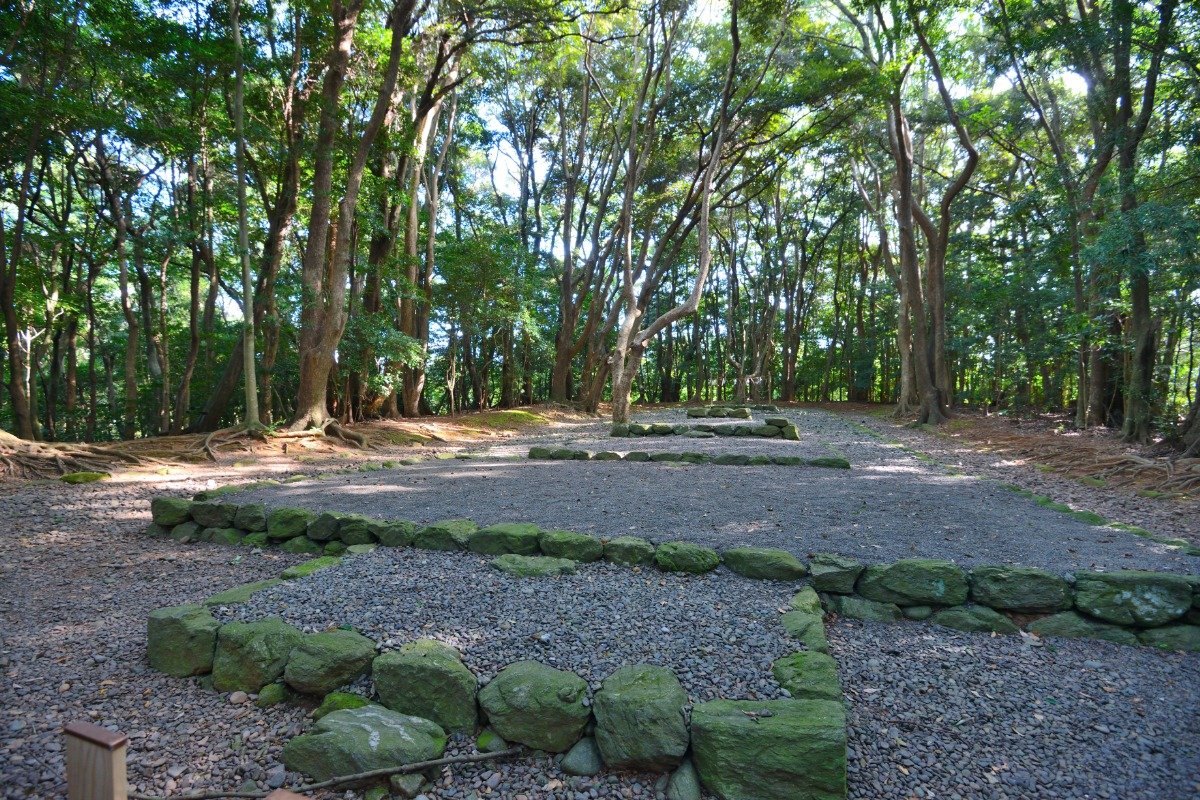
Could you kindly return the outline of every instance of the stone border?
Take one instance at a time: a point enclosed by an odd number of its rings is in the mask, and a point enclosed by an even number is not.
[[[602,560],[632,566],[654,566],[663,571],[702,574],[724,563],[730,570],[747,578],[798,581],[811,571],[811,582],[827,610],[844,616],[878,620],[927,619],[961,630],[1014,633],[1022,627],[1035,634],[1108,639],[1122,643],[1200,651],[1200,576],[1130,570],[1111,572],[1078,571],[1061,575],[1027,567],[982,565],[967,570],[949,561],[917,558],[870,566],[832,553],[815,553],[808,566],[783,549],[735,546],[722,552],[686,541],[651,542],[639,537],[621,536],[606,540],[570,531],[544,529],[530,523],[502,523],[481,527],[469,519],[445,520],[423,526],[407,521],[382,521],[355,514],[280,508],[268,512],[262,504],[237,505],[158,497],[151,501],[154,521],[147,532],[184,542],[204,541],[265,547],[277,544],[285,552],[323,555],[285,571],[284,578],[298,577],[337,563],[339,555],[369,550],[378,544],[493,555],[492,567],[521,577],[573,573],[579,564]]]
[[[719,424],[697,423],[692,424],[682,423],[615,423],[610,430],[610,437],[622,438],[648,436],[684,436],[695,438],[740,437],[779,438],[791,441],[799,441],[799,428],[785,418],[777,417],[767,417],[762,424],[740,423],[725,423]],[[748,412],[742,419],[750,420]]]
[[[712,454],[692,451],[675,452],[669,451],[654,452],[640,451],[630,451],[624,454],[613,451],[594,451],[535,446],[530,448],[527,458],[533,460],[615,461],[638,462],[664,462],[742,466],[776,465],[781,466],[821,467],[843,469],[851,469],[851,463],[844,458],[835,456],[811,458],[783,455],[770,456],[763,454],[752,455],[733,453]]]
[[[758,701],[720,699],[695,704],[687,714],[688,696],[671,669],[645,664],[622,666],[591,693],[586,681],[573,673],[528,660],[508,665],[483,687],[452,647],[433,640],[417,640],[392,651],[378,652],[378,644],[350,629],[307,634],[275,617],[220,625],[208,607],[240,603],[281,580],[267,580],[227,590],[199,604],[168,607],[153,611],[147,623],[147,658],[153,668],[177,677],[204,677],[216,691],[238,694],[264,708],[298,695],[323,698],[312,714],[317,725],[283,745],[283,764],[318,781],[440,757],[450,733],[475,734],[479,753],[503,751],[513,742],[540,751],[564,753],[559,766],[567,775],[597,775],[603,768],[661,772],[668,798],[699,800],[701,784],[722,798],[737,799],[769,782],[773,791],[837,798],[846,797],[847,722],[836,662],[829,656],[819,598],[811,586],[799,590],[780,619],[787,633],[806,647],[774,661],[771,672],[789,699]],[[392,776],[389,788],[409,798],[417,794],[428,775]],[[340,690],[368,674],[372,680],[371,697]],[[342,560],[328,557],[311,561],[306,575]]]
[[[830,554],[816,554],[811,563],[811,582],[826,609],[845,617],[891,622],[902,619],[925,620],[963,631],[1015,634],[1022,630],[1038,635],[1101,639],[1121,644],[1155,646],[1163,649],[1200,652],[1200,577],[1132,570],[1107,572],[1081,571],[1060,575],[1032,568],[1008,566],[979,566],[966,570],[951,562],[932,559],[907,559],[887,564],[865,565],[853,559]]]

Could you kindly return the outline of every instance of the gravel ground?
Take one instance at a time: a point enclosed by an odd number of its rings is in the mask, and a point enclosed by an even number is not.
[[[225,697],[203,689],[196,682],[171,678],[151,670],[145,663],[145,626],[148,613],[159,606],[197,601],[220,589],[275,575],[299,558],[276,552],[259,554],[207,544],[186,545],[149,539],[140,533],[148,522],[148,498],[173,489],[189,493],[205,488],[205,480],[167,480],[143,475],[143,479],[70,487],[53,481],[0,495],[0,538],[6,555],[0,570],[0,798],[65,798],[61,726],[71,720],[85,720],[123,731],[130,736],[129,781],[135,791],[239,786],[248,779],[264,790],[284,740],[299,731],[305,712],[295,707],[264,712],[251,705],[231,706]]]
[[[1181,800],[1200,796],[1200,656],[1171,654],[1101,642],[1056,639],[1048,643],[1032,637],[970,635],[922,623],[881,624],[842,620],[828,628],[831,650],[837,659],[849,710],[849,782],[851,798],[1030,798],[1109,798],[1113,800]]]
[[[1039,470],[1031,463],[1001,454],[978,451],[951,437],[896,423],[891,417],[853,412],[843,415],[887,438],[897,440],[906,447],[927,454],[946,467],[1014,484],[1082,510],[1089,510],[1111,519],[1136,525],[1164,538],[1184,538],[1200,546],[1200,500],[1180,500],[1142,497],[1129,488],[1092,487],[1064,475]]]
[[[283,742],[308,726],[304,707],[231,705],[227,696],[149,670],[144,661],[146,615],[157,606],[197,601],[223,588],[275,575],[302,557],[148,539],[139,533],[149,521],[148,498],[294,471],[295,464],[241,469],[195,468],[180,476],[119,475],[112,482],[72,487],[53,482],[0,489],[0,671],[0,798],[64,798],[61,725],[84,718],[130,734],[130,784],[142,792],[273,786],[285,778],[277,759]],[[1198,796],[1200,658],[1092,642],[1065,642],[1036,647],[1022,639],[961,634],[926,624],[868,625],[843,621],[831,627],[831,641],[851,702],[851,796],[905,800],[914,797],[1043,797],[1178,798]],[[360,509],[378,499],[428,511],[425,520],[460,515],[497,519],[567,520],[583,530],[688,535],[721,542],[791,539],[793,549],[838,549],[875,561],[915,552],[999,561],[996,551],[1040,566],[1141,565],[1196,572],[1196,567],[1140,540],[1082,525],[980,481],[956,476],[872,439],[830,414],[787,410],[807,431],[801,443],[680,440],[695,445],[833,448],[854,462],[854,470],[507,462],[436,462],[387,473],[354,473],[344,480],[292,485],[262,496],[275,502],[299,487],[312,499],[328,492],[330,506]],[[566,779],[549,759],[449,767],[427,796],[575,800],[585,797],[653,798],[653,776],[601,775],[594,779]],[[1015,469],[937,436],[902,430],[896,436],[973,473],[1015,482],[1085,508],[1171,536],[1186,523],[1157,512],[1158,501],[1132,502],[1024,468]],[[748,611],[729,600],[704,635],[714,652],[685,652],[679,626],[653,622],[678,619],[672,601],[710,616],[696,590],[721,576],[690,579],[624,574],[623,590],[667,605],[633,609],[623,623],[646,632],[660,655],[709,665],[732,646],[719,632]],[[517,596],[495,598],[494,620],[536,618],[559,626],[585,609],[543,601],[525,606]],[[562,426],[511,442],[510,454],[553,441],[604,439],[605,423]],[[546,653],[602,675],[610,670],[581,663],[568,638],[552,631],[549,644],[530,638],[525,654]],[[597,564],[561,585],[580,584],[581,596],[619,611],[621,597],[586,579],[612,569]],[[379,553],[346,566],[360,569],[406,558],[457,559],[456,570],[480,569],[470,556]],[[515,636],[496,640],[497,651],[522,652]],[[450,631],[483,653],[491,644]],[[645,420],[682,418],[680,412],[640,415]],[[413,624],[399,618],[391,635],[398,637]],[[383,596],[388,608],[401,608],[405,599]],[[701,692],[707,679],[692,678],[688,688]],[[778,591],[767,584],[752,584],[751,593]],[[736,647],[752,646],[743,630]],[[323,610],[340,611],[333,596]],[[763,659],[772,644],[760,638]],[[629,449],[649,449],[650,438]],[[1031,777],[1036,789],[1018,788]]]
[[[1139,568],[1191,573],[1200,569],[1200,560],[1131,533],[1089,525],[1009,492],[996,481],[951,474],[898,446],[886,444],[827,411],[787,411],[804,432],[801,443],[768,440],[743,446],[744,439],[683,440],[682,450],[702,445],[717,453],[746,446],[785,449],[790,445],[844,455],[853,465],[851,470],[774,466],[748,467],[654,463],[539,461],[482,458],[472,461],[431,461],[396,469],[301,482],[239,494],[240,501],[358,512],[379,517],[429,522],[449,517],[468,517],[482,524],[523,521],[606,536],[635,534],[658,541],[680,537],[719,548],[748,544],[782,547],[800,555],[828,549],[873,563],[918,556],[952,559],[962,564],[1011,563],[1062,571],[1084,568]],[[568,426],[484,453],[503,456],[527,450],[530,444],[585,442],[607,429],[607,423],[594,422]],[[604,439],[630,450],[664,445],[677,437],[642,437],[635,439]],[[639,415],[645,421],[683,420],[682,410]]]
[[[316,631],[346,623],[390,649],[418,638],[435,638],[460,650],[468,667],[486,682],[513,661],[530,658],[577,673],[598,690],[601,681],[622,665],[649,662],[673,669],[694,702],[718,698],[765,699],[785,696],[770,674],[771,662],[793,650],[778,620],[797,588],[794,584],[749,580],[723,569],[701,576],[674,575],[601,563],[581,565],[576,575],[534,580],[509,577],[491,568],[485,556],[381,547],[372,553],[348,559],[338,567],[257,594],[250,603],[227,610],[226,619],[253,620],[276,614],[300,628]]]

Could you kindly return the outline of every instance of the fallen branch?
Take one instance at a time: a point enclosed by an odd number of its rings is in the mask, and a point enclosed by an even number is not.
[[[464,763],[471,763],[510,757],[523,752],[524,748],[514,747],[499,752],[447,757],[404,765],[397,767],[385,768],[339,777],[318,783],[305,785],[290,789],[296,792],[308,792],[400,774],[408,774],[439,766]],[[270,792],[244,792],[238,791],[226,792],[208,792],[178,795],[169,798],[163,796],[129,793],[130,800],[220,800],[224,798],[247,798],[253,800],[260,800],[268,796]]]

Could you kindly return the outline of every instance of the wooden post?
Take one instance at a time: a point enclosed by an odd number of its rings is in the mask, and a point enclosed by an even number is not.
[[[128,794],[126,763],[127,736],[87,722],[71,722],[64,726],[63,731],[66,737],[66,763],[69,800],[127,800]]]

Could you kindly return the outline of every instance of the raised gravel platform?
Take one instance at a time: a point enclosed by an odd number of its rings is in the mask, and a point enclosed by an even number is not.
[[[849,715],[848,797],[869,800],[880,798],[1110,798],[1114,800],[1183,800],[1200,796],[1200,656],[1172,654],[1096,641],[962,634],[935,625],[841,621],[828,628],[831,650],[838,662]]]
[[[772,699],[786,696],[770,674],[772,661],[798,649],[780,625],[780,609],[786,607],[798,584],[746,579],[724,570],[696,577],[598,562],[581,565],[576,574],[540,579],[510,577],[489,566],[490,556],[381,547],[370,553],[347,558],[338,566],[255,594],[248,604],[235,606],[218,615],[220,619],[251,621],[276,614],[302,630],[316,631],[347,624],[390,649],[420,638],[434,638],[459,650],[467,667],[486,680],[512,662],[530,658],[581,675],[596,689],[605,678],[624,665],[646,663],[672,668],[694,702],[712,699]]]
[[[604,537],[633,534],[654,540],[685,539],[721,549],[739,545],[779,547],[800,555],[830,550],[871,563],[918,557],[951,559],[963,565],[1016,564],[1058,571],[1093,568],[1196,572],[1200,559],[1131,533],[1085,523],[1004,489],[998,482],[953,474],[869,435],[828,411],[791,410],[781,413],[796,422],[801,432],[800,442],[766,439],[609,438],[607,422],[584,423],[481,452],[474,461],[434,460],[400,468],[307,481],[237,494],[235,502],[353,512],[386,519],[405,519],[425,523],[451,517],[468,517],[480,523],[531,522],[546,528],[567,528]],[[522,458],[531,444],[624,452],[660,448],[695,451],[844,456],[851,462],[851,470],[781,466],[727,466],[662,463],[532,461]],[[683,410],[638,415],[640,421],[683,421]]]

